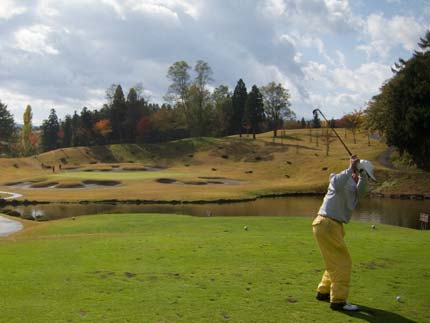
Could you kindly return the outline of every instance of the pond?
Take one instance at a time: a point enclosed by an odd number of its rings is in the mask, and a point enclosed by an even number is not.
[[[195,216],[298,216],[311,218],[315,216],[322,202],[322,197],[299,197],[265,198],[247,202],[216,204],[178,204],[174,205],[168,204],[106,204],[95,203],[85,204],[50,204],[12,207],[26,218],[36,218],[42,220],[48,220],[90,214],[113,213],[166,213],[183,214]],[[430,200],[405,200],[372,198],[362,200],[353,214],[353,220],[368,222],[374,224],[380,223],[412,228],[419,228],[420,224],[418,220],[420,212],[430,213]]]

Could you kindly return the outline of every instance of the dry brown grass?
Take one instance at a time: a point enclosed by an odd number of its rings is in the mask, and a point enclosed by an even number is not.
[[[254,197],[258,195],[294,192],[325,192],[329,173],[340,171],[348,167],[348,156],[342,145],[333,136],[328,157],[325,149],[324,140],[320,136],[317,147],[315,136],[310,143],[309,130],[300,130],[286,131],[286,137],[273,140],[272,133],[259,134],[256,141],[246,137],[240,138],[236,136],[218,139],[210,138],[188,139],[156,145],[116,145],[97,147],[66,148],[23,159],[0,159],[0,191],[12,190],[3,184],[8,182],[25,181],[32,181],[43,178],[44,182],[58,182],[63,189],[13,189],[24,195],[23,199],[36,200],[99,200],[104,199],[187,200],[205,200]],[[392,177],[402,178],[401,172],[390,170],[379,164],[377,158],[380,153],[387,149],[386,145],[372,139],[369,147],[364,133],[357,134],[357,144],[352,143],[352,135],[349,133],[345,141],[351,150],[360,157],[372,161],[376,167],[376,176],[384,180],[377,185],[394,190],[413,190],[418,187],[411,184],[403,186],[397,182],[392,184]],[[94,174],[105,180],[117,180],[121,182],[119,186],[88,189],[69,189],[74,186],[79,187],[82,181],[93,179]],[[417,171],[409,174],[403,183],[409,183],[419,178],[423,184],[418,186],[421,192],[430,192],[429,187],[430,179],[429,174]],[[238,185],[196,185],[205,177],[220,177],[243,181]],[[156,178],[172,178],[192,185],[182,185],[159,183]],[[168,169],[153,172],[135,170],[162,165]],[[84,170],[88,171],[88,178],[73,178],[73,173]],[[55,165],[57,173],[41,167],[42,162],[45,165]],[[59,176],[58,170],[60,163],[63,169]],[[66,172],[66,168],[76,168]],[[313,135],[319,132],[314,130]]]

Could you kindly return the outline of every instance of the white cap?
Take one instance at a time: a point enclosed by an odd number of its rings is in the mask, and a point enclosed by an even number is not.
[[[376,181],[376,179],[374,175],[374,169],[373,165],[370,161],[361,159],[357,166],[358,171],[363,169],[372,180]]]

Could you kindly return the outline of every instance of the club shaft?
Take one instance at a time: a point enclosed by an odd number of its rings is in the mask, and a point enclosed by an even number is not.
[[[336,130],[332,127],[330,127],[332,131],[333,131],[344,147],[347,151],[350,157],[351,155],[352,157],[352,153],[351,152],[339,135]],[[318,111],[327,123],[329,126],[329,122],[325,116],[320,109],[316,109],[313,111]]]

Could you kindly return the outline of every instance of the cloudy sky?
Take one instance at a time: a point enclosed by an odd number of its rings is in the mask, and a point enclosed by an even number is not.
[[[86,106],[92,109],[100,108],[105,100],[105,91],[113,83],[121,84],[125,90],[141,81],[151,101],[162,103],[169,83],[166,74],[168,68],[174,61],[185,60],[192,66],[199,58],[207,61],[214,71],[212,87],[226,83],[232,90],[239,78],[243,78],[249,90],[253,84],[260,86],[272,81],[282,82],[292,93],[292,108],[298,116],[311,117],[312,106],[320,107],[330,117],[337,117],[363,106],[378,90],[383,81],[392,76],[390,68],[399,57],[409,58],[419,40],[430,27],[430,0],[134,0],[0,0],[0,100],[7,105],[18,123],[22,123],[22,115],[27,104],[32,104],[35,125],[46,118],[51,108],[55,108],[60,117]]]

